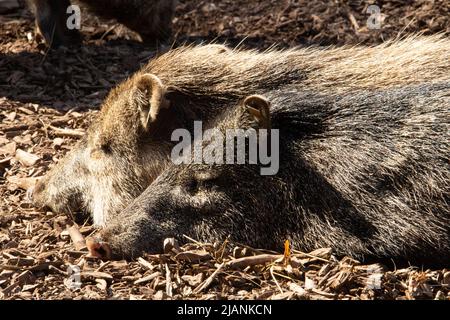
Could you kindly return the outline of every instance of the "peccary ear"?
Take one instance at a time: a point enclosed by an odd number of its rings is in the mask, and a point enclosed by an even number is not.
[[[251,118],[252,120],[256,122],[259,128],[264,129],[270,129],[271,125],[270,112],[270,103],[265,97],[258,95],[251,95],[244,99],[243,104],[247,113]]]
[[[136,82],[134,93],[132,95],[133,102],[137,105],[139,109],[141,122],[144,129],[147,130],[151,124],[157,119],[158,114],[161,109],[169,107],[169,101],[165,97],[165,90],[164,86],[159,78],[152,74],[144,74],[139,76]]]

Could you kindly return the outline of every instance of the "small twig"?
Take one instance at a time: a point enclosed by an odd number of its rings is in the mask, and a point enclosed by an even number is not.
[[[290,276],[285,275],[281,273],[275,272],[272,273],[277,276],[288,280],[295,281],[295,278],[294,278]]]
[[[325,292],[321,290],[314,288],[312,288],[311,291],[319,295],[326,296],[324,297],[331,298],[336,298],[337,296],[337,294],[335,293],[331,293]]]
[[[157,277],[158,277],[162,275],[161,272],[157,271],[149,275],[139,279],[134,282],[135,285],[141,284],[146,282],[150,282],[151,281]]]
[[[108,261],[102,263],[95,271],[95,272],[99,272],[101,271],[111,263],[112,262],[108,260]]]
[[[48,269],[51,270],[55,271],[60,274],[66,276],[67,276],[67,272],[65,272],[54,266],[53,265],[49,265]]]
[[[277,255],[263,254],[261,255],[253,256],[236,259],[227,262],[227,266],[241,269],[249,266],[258,265],[264,265],[268,263],[271,263],[275,261],[284,257],[283,255]]]
[[[186,251],[178,253],[174,258],[176,260],[182,260],[191,262],[196,261],[202,261],[211,259],[211,255],[206,251],[202,250],[192,250],[190,251]]]
[[[271,266],[269,270],[270,270],[270,272],[271,276],[280,292],[282,294],[284,293],[281,287],[275,277],[273,271],[273,266]]]
[[[227,237],[222,244],[220,248],[216,254],[220,252],[220,257],[219,257],[222,261],[224,253],[227,245],[229,242],[229,237]]]
[[[85,132],[81,130],[68,129],[64,129],[52,126],[53,125],[49,125],[48,127],[53,130],[55,135],[58,136],[69,137],[82,138],[85,134]]]
[[[296,20],[295,19],[292,19],[279,23],[275,26],[275,30],[283,27],[290,24],[291,23],[296,22]]]
[[[303,255],[309,258],[311,258],[319,260],[325,262],[332,263],[332,261],[327,259],[326,259],[313,255],[296,250],[292,250],[294,254],[293,256],[299,255]]]
[[[188,240],[198,245],[202,246],[204,244],[194,239],[189,237],[190,236],[184,235],[182,236],[184,237]]]
[[[27,166],[31,166],[35,165],[38,160],[40,160],[40,159],[37,155],[33,154],[30,153],[20,149],[17,149],[16,152],[15,157],[22,165]]]
[[[221,270],[224,267],[225,263],[221,263],[215,271],[200,285],[196,288],[193,290],[194,294],[198,294],[199,293],[210,286],[210,285],[217,275]]]
[[[20,131],[30,130],[42,127],[46,128],[44,127],[48,126],[40,119],[37,121],[32,121],[26,124],[21,124],[6,126],[1,125],[1,129],[3,132]],[[71,120],[70,118],[64,116],[57,119],[52,120],[49,125],[60,125],[65,124]]]
[[[44,132],[46,140],[47,139],[49,139],[48,132],[48,125],[46,125],[42,119],[39,119],[40,124],[39,122],[40,128],[41,126]]]
[[[20,266],[5,264],[0,264],[0,270],[23,270],[24,268]]]
[[[76,226],[73,226],[67,229],[71,238],[74,244],[76,250],[79,251],[86,248],[86,242],[82,234],[81,234]]]
[[[350,21],[354,28],[357,33],[359,29],[360,29],[360,27],[355,17],[354,16],[351,12],[348,12],[347,14]]]
[[[112,26],[107,30],[106,30],[100,38],[100,40],[102,40],[112,31],[119,25],[117,24],[115,24]]]
[[[35,114],[34,111],[32,111],[28,109],[23,107],[19,107],[18,110],[19,110],[26,114],[27,115],[33,115]]]
[[[113,276],[108,273],[103,272],[89,271],[82,271],[79,275],[83,278],[93,278],[97,279],[98,278],[107,280],[111,281],[114,279]]]
[[[238,242],[230,241],[230,244],[234,245],[238,247],[241,247],[257,254],[280,254],[276,251],[270,250],[258,248],[253,248],[249,246]]]
[[[36,184],[39,179],[40,178],[35,177],[29,178],[18,178],[14,176],[10,177],[6,177],[8,182],[18,186],[20,188],[24,190],[29,190],[33,188]]]
[[[29,124],[28,124],[10,125],[12,126],[5,127],[1,129],[3,132],[22,131],[28,130],[33,128],[37,126],[38,127],[40,126],[39,122],[33,122]]]
[[[141,266],[141,267],[145,268],[149,270],[153,270],[154,268],[154,266],[149,262],[141,257],[139,259],[138,257],[138,262]]]
[[[172,297],[172,288],[171,273],[167,263],[165,264],[166,274],[166,294],[170,297]]]

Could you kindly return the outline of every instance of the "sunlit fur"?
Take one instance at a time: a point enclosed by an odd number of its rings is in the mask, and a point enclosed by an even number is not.
[[[268,91],[284,88],[305,92],[313,92],[318,95],[349,94],[363,90],[374,90],[388,88],[401,88],[408,85],[448,81],[450,72],[450,40],[439,36],[426,37],[410,37],[401,41],[394,41],[375,47],[301,48],[286,50],[269,50],[264,52],[230,49],[220,45],[193,46],[174,49],[152,60],[140,71],[113,89],[105,100],[97,118],[91,126],[85,139],[76,146],[70,154],[52,169],[38,186],[34,195],[35,203],[39,206],[45,205],[58,212],[84,209],[91,213],[96,210],[94,222],[105,221],[123,208],[146,188],[168,163],[171,149],[170,135],[173,129],[182,127],[192,129],[192,119],[208,121],[213,119],[232,103],[250,94],[263,94]],[[166,88],[166,97],[170,102],[170,108],[162,111],[149,130],[143,130],[139,108],[145,100],[142,95],[136,93],[137,83],[145,73],[155,74]],[[78,160],[73,164],[72,157]]]
[[[346,93],[318,93],[314,90],[292,91],[272,91],[265,94],[271,103],[271,119],[273,128],[280,128],[280,172],[275,176],[260,176],[259,165],[171,165],[100,234],[118,257],[133,257],[144,251],[161,252],[163,240],[169,236],[184,241],[184,235],[203,241],[224,241],[229,235],[232,240],[253,246],[281,250],[285,239],[290,239],[294,248],[307,251],[320,247],[332,247],[337,255],[348,255],[361,259],[384,258],[399,262],[448,265],[450,261],[450,212],[448,207],[450,198],[450,81],[404,86],[402,88],[369,90]],[[221,129],[255,127],[241,105],[226,112],[214,125]]]

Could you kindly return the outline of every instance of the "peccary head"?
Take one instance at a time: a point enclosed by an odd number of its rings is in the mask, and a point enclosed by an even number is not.
[[[170,134],[174,126],[178,126],[175,119],[169,115],[168,102],[164,97],[165,89],[158,78],[150,74],[140,74],[113,90],[105,101],[99,116],[90,127],[86,135],[61,162],[56,165],[43,179],[39,181],[34,189],[32,197],[37,206],[45,206],[56,212],[73,212],[81,209],[93,214],[94,225],[103,226],[106,220],[138,195],[156,176],[168,160],[170,149]]]
[[[92,254],[103,257],[107,251],[118,257],[123,256],[127,257],[134,256],[144,251],[150,252],[160,251],[164,238],[171,236],[181,239],[185,235],[204,241],[224,240],[228,235],[233,235],[233,240],[266,247],[275,247],[282,244],[278,240],[285,235],[276,235],[276,222],[271,213],[277,210],[276,203],[269,200],[270,196],[281,192],[276,176],[261,176],[261,163],[250,164],[248,158],[251,140],[248,136],[245,143],[246,160],[244,164],[172,164],[137,198],[115,219],[110,221],[101,234],[101,241],[90,247]],[[249,96],[237,107],[218,120],[215,128],[226,137],[225,131],[231,129],[244,129],[248,134],[255,133],[259,145],[268,143],[267,136],[258,134],[265,129],[271,139],[269,108],[269,102],[261,96]],[[261,201],[260,190],[266,190],[269,201]],[[211,145],[212,140],[203,139],[205,157],[206,147]],[[244,144],[239,145],[236,139],[234,156]],[[271,232],[260,232],[270,227]],[[218,149],[225,149],[225,145],[220,145]],[[273,138],[270,143],[278,143]],[[196,152],[192,149],[192,155]],[[225,139],[228,145],[229,140]]]
[[[204,74],[208,75],[208,67],[200,68],[207,61],[220,71],[229,70],[219,63],[228,50],[225,46],[210,45],[175,50],[156,59],[143,69],[112,90],[103,105],[97,118],[88,130],[87,134],[61,162],[57,164],[35,188],[33,198],[36,206],[45,206],[57,212],[66,211],[73,212],[81,209],[92,214],[96,225],[103,225],[108,218],[121,209],[144,190],[162,170],[169,158],[172,145],[171,134],[174,129],[189,127],[187,119],[204,118],[199,112],[205,112],[205,117],[214,117],[211,100],[219,101],[226,95],[221,92],[214,95],[211,90],[223,75],[218,71],[204,80]]]

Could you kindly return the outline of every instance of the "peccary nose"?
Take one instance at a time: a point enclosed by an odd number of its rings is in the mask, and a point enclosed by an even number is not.
[[[89,255],[95,257],[99,258],[106,261],[107,260],[111,260],[112,256],[111,251],[111,249],[108,243],[102,241],[98,238],[88,237],[86,240],[86,245],[89,251]]]
[[[26,190],[26,196],[27,200],[32,201],[37,198],[35,196],[42,192],[45,188],[45,186],[42,180],[43,179],[41,179],[37,181],[35,185]]]

